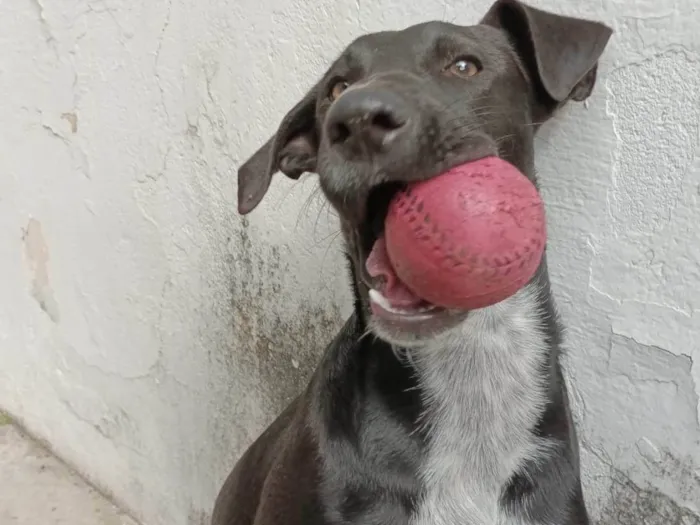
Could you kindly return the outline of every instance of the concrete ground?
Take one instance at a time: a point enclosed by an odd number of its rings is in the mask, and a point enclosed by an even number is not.
[[[17,429],[5,415],[0,411],[0,525],[137,525],[135,521],[124,514],[63,463]]]

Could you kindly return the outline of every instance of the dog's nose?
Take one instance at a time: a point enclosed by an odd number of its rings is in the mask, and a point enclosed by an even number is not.
[[[371,153],[380,153],[389,149],[394,141],[399,137],[409,121],[407,106],[398,95],[386,90],[369,90],[360,88],[350,90],[343,94],[332,106],[327,116],[326,123],[326,129],[330,142],[334,147],[342,149],[346,155],[353,155]]]

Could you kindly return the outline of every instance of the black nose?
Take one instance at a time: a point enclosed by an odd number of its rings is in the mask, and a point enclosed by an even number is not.
[[[331,144],[335,147],[343,149],[345,154],[362,155],[369,153],[380,153],[388,150],[405,129],[409,119],[407,106],[398,95],[386,90],[371,90],[360,88],[350,90],[343,94],[332,106],[326,118],[326,130]]]

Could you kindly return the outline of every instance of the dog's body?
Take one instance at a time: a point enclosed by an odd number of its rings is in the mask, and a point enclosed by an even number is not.
[[[213,525],[589,525],[581,488],[577,441],[560,364],[560,332],[550,291],[545,259],[531,282],[514,296],[491,307],[469,312],[443,310],[395,290],[391,270],[380,276],[364,263],[383,241],[381,227],[388,202],[398,184],[430,178],[452,166],[497,153],[534,180],[532,140],[536,127],[569,99],[584,100],[595,83],[597,61],[611,34],[604,25],[547,14],[512,0],[497,1],[479,26],[465,28],[439,23],[424,24],[399,32],[372,34],[352,44],[313,90],[285,117],[277,134],[239,170],[239,209],[246,214],[259,203],[277,169],[296,179],[304,171],[318,172],[324,192],[339,213],[346,243],[355,298],[354,313],[332,342],[308,387],[244,454],[222,488],[214,510]]]

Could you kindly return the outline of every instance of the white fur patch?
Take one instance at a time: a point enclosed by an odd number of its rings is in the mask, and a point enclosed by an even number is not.
[[[536,297],[537,290],[532,285],[507,300],[493,306],[472,312],[460,326],[443,334],[424,346],[410,350],[410,357],[416,366],[426,398],[426,409],[423,422],[430,434],[429,451],[421,472],[426,489],[425,499],[420,502],[412,525],[534,525],[506,513],[498,501],[505,484],[522,465],[525,459],[541,459],[547,452],[547,442],[534,437],[531,431],[543,410],[546,400],[540,369],[546,356],[546,343]]]

